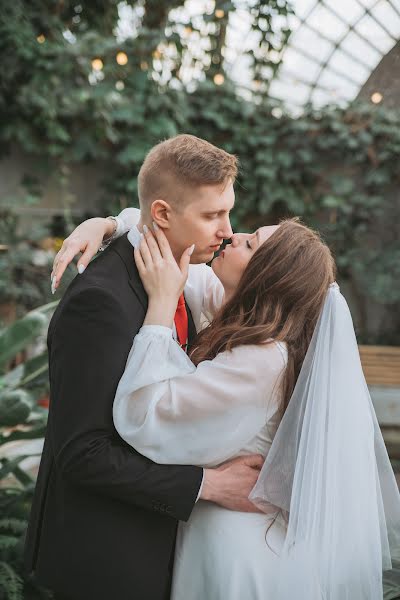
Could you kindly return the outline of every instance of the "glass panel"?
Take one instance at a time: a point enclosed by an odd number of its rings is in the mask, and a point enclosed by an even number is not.
[[[319,4],[319,0],[295,0],[293,3],[294,10],[297,16],[301,18],[305,18],[313,7],[314,7]]]
[[[370,8],[376,3],[376,0],[359,0],[364,7],[369,9]]]
[[[324,7],[321,5],[309,16],[311,17],[307,20],[307,24],[313,27],[321,33],[331,40],[335,41],[343,35],[347,31],[348,27]]]
[[[324,87],[329,89],[329,92],[332,97],[332,102],[336,98],[346,97],[347,98],[353,98],[357,95],[360,88],[359,84],[355,82],[353,84],[346,79],[339,76],[325,68],[318,82]]]
[[[373,69],[382,57],[383,56],[374,49],[374,48],[361,38],[351,31],[341,43],[340,48],[346,50],[357,59],[358,58],[363,62],[371,66]]]
[[[301,80],[312,83],[319,72],[321,68],[321,64],[310,60],[294,50],[293,48],[288,48],[284,55],[283,66],[280,72],[290,72],[291,75],[297,74],[298,78]]]
[[[322,38],[317,34],[303,25],[299,29],[292,37],[290,43],[294,46],[304,50],[308,54],[315,57],[321,62],[323,62],[331,52],[333,48],[332,44]]]
[[[341,73],[345,74],[352,80],[356,83],[360,83],[364,81],[365,77],[369,75],[370,70],[366,68],[362,65],[355,59],[353,60],[345,54],[341,52],[339,48],[334,54],[329,62],[329,66],[330,66]]]
[[[271,97],[279,99],[291,101],[297,104],[304,104],[307,102],[310,92],[310,87],[304,84],[298,83],[293,83],[280,80],[277,79],[272,82],[270,88],[270,93]]]
[[[400,18],[392,8],[388,2],[380,2],[372,11],[372,16],[377,18],[396,39],[400,39]]]
[[[384,52],[386,51],[387,45],[387,40],[388,36],[384,31],[369,15],[365,15],[365,16],[356,27],[357,31],[363,34],[367,39],[371,39],[376,46]]]
[[[324,4],[331,7],[335,12],[340,14],[343,19],[350,24],[354,23],[365,12],[362,6],[360,6],[357,2],[346,0],[324,0]]]

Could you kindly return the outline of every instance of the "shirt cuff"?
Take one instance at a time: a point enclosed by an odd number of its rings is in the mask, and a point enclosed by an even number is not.
[[[173,328],[162,325],[143,325],[140,329],[138,333],[142,333],[145,334],[145,333],[162,335],[168,337],[172,337],[172,329]]]
[[[203,474],[202,479],[198,493],[195,503],[197,503],[201,495],[203,487],[205,474],[205,470],[203,468]]]

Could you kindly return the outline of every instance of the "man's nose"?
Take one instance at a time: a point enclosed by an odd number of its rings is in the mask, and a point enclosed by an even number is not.
[[[229,219],[228,219],[224,222],[224,226],[218,231],[218,235],[222,238],[225,239],[229,239],[232,237],[233,233]]]

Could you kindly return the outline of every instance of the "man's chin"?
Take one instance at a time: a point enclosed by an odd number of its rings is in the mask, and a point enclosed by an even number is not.
[[[191,260],[191,264],[199,264],[211,262],[215,255],[215,253],[211,251],[207,253],[205,250],[205,252],[192,255]]]

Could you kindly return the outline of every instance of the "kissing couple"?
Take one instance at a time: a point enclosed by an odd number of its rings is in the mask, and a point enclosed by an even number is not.
[[[80,251],[79,272],[60,301],[49,327],[48,339],[51,397],[48,425],[25,547],[25,566],[59,600],[294,600],[382,600],[382,572],[390,569],[400,550],[400,497],[362,372],[351,314],[335,280],[335,264],[330,251],[318,234],[293,218],[248,234],[233,233],[228,216],[233,206],[237,158],[194,136],[180,135],[156,145],[147,156],[138,175],[139,210],[126,208],[118,217],[90,219],[79,226],[64,243],[55,261],[51,284],[55,290],[69,261]],[[232,242],[207,266],[225,239]],[[88,264],[101,245],[104,252]]]

